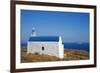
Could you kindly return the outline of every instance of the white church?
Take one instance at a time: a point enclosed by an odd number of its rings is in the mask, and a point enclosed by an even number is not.
[[[59,58],[63,58],[64,56],[64,45],[62,44],[62,40],[61,36],[36,36],[36,34],[34,29],[33,27],[31,35],[27,43],[27,53],[33,53],[46,54],[51,56],[55,56]]]

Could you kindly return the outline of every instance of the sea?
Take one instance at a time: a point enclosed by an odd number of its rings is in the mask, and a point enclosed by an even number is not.
[[[89,43],[62,43],[64,44],[64,48],[67,49],[74,49],[87,51],[89,52]],[[27,47],[27,43],[23,43],[22,42],[21,47]]]
[[[89,52],[89,43],[62,43],[64,44],[64,48],[67,49],[74,49],[87,51]]]

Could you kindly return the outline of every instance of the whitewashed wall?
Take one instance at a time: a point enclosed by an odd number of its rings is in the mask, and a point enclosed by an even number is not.
[[[63,51],[64,53],[63,45],[61,43],[59,46],[59,42],[28,42],[28,45],[27,50],[28,48],[27,52],[30,53],[36,53],[37,52],[41,54],[47,54],[52,56],[56,56],[60,58],[63,58],[63,53],[64,55]],[[42,51],[42,47],[44,47],[44,51]]]
[[[63,58],[64,56],[64,45],[62,43],[62,39],[60,35],[59,40],[59,58]]]
[[[65,45],[61,44],[59,46],[59,58],[63,58],[64,56],[64,46]]]

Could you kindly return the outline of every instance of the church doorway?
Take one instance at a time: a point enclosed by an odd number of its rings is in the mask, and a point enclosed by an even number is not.
[[[46,50],[44,48],[44,47],[42,47],[42,51]]]
[[[40,50],[42,50],[42,54],[44,54],[44,51],[45,49],[42,45],[42,49]]]

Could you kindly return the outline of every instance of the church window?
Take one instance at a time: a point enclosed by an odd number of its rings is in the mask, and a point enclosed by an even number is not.
[[[42,47],[42,51],[44,51],[44,47]]]

